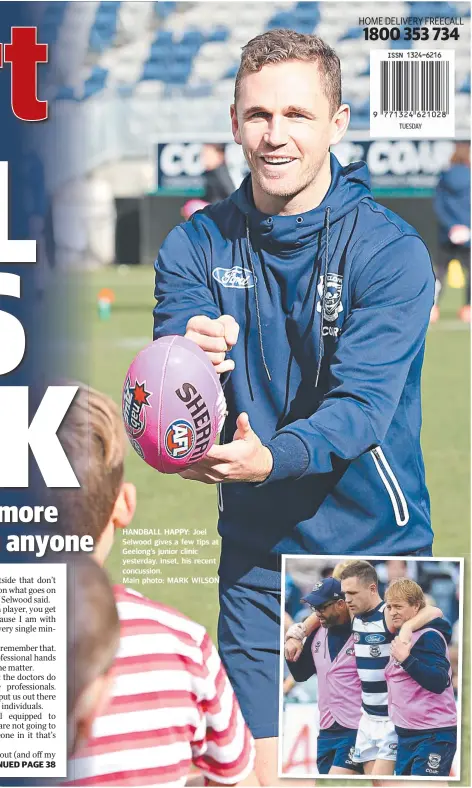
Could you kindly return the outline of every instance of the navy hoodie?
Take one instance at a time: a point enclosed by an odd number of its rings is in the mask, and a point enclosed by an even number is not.
[[[252,427],[273,455],[273,471],[263,484],[240,483],[222,484],[218,492],[219,530],[222,537],[221,580],[278,589],[281,553],[401,555],[432,547],[429,505],[420,442],[420,379],[427,327],[434,294],[434,279],[429,253],[415,229],[371,198],[367,166],[361,161],[343,168],[331,154],[331,186],[319,207],[301,215],[268,216],[254,207],[250,175],[230,198],[197,212],[190,221],[173,229],[165,240],[156,263],[154,337],[185,333],[187,321],[194,315],[232,315],[241,326],[238,341],[231,353],[236,365],[225,385],[228,412],[221,442],[231,442],[239,413],[247,411]]]
[[[441,694],[450,684],[449,674],[450,663],[447,657],[444,641],[439,634],[433,631],[428,631],[419,637],[413,646],[408,657],[401,663],[404,670],[425,689],[436,694]],[[447,644],[451,642],[452,630],[450,623],[445,619],[437,618],[421,629],[436,630],[442,634]]]
[[[442,246],[450,243],[448,234],[453,225],[463,225],[470,228],[471,222],[471,201],[470,197],[471,183],[470,167],[464,164],[456,164],[442,174],[438,183],[435,196],[434,207],[438,222],[439,242]],[[470,248],[470,240],[463,245]]]

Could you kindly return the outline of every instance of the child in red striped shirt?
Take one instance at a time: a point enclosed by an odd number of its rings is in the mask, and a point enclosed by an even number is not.
[[[207,784],[228,785],[258,785],[253,773],[254,743],[217,652],[204,628],[171,608],[150,600],[130,589],[115,585],[114,590],[121,628],[119,649],[114,663],[111,698],[104,712],[95,720],[91,740],[70,760],[67,785],[86,786],[184,786],[193,764],[203,774]],[[64,449],[81,484],[80,488],[56,489],[54,494],[62,522],[69,532],[94,536],[94,556],[99,564],[104,564],[113,544],[115,529],[129,525],[136,509],[136,491],[133,485],[124,481],[125,436],[118,408],[110,398],[89,388],[81,387],[58,433]]]

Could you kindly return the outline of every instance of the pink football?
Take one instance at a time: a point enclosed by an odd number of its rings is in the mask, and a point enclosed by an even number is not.
[[[123,388],[122,410],[126,432],[134,449],[146,463],[163,473],[172,474],[184,469],[204,457],[214,443],[222,427],[226,413],[226,403],[219,379],[205,353],[193,342],[180,336],[167,336],[154,341],[138,353],[129,368]]]

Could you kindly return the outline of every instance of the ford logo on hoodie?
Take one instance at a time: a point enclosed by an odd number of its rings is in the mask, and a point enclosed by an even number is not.
[[[235,266],[229,269],[218,267],[213,270],[212,275],[215,280],[224,287],[228,288],[245,289],[254,287],[256,279],[251,272],[248,271],[239,266]]]
[[[369,644],[386,642],[385,641],[386,639],[384,635],[378,634],[370,634],[365,637],[365,642]]]

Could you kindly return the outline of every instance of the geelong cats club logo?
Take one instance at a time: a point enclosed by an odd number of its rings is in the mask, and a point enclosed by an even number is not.
[[[149,398],[153,393],[146,391],[146,381],[140,383],[136,380],[133,386],[129,375],[126,380],[123,392],[123,410],[125,426],[128,435],[135,440],[144,434],[146,423],[146,407],[150,407]]]
[[[332,273],[328,273],[327,278],[326,291],[324,301],[323,319],[329,322],[334,322],[343,310],[341,300],[343,277],[337,274]],[[321,276],[317,287],[319,298],[317,305],[317,311],[321,312],[322,308],[324,281],[324,276]]]
[[[429,768],[433,770],[437,770],[440,764],[441,760],[441,756],[438,754],[430,753],[428,759],[428,764]]]

